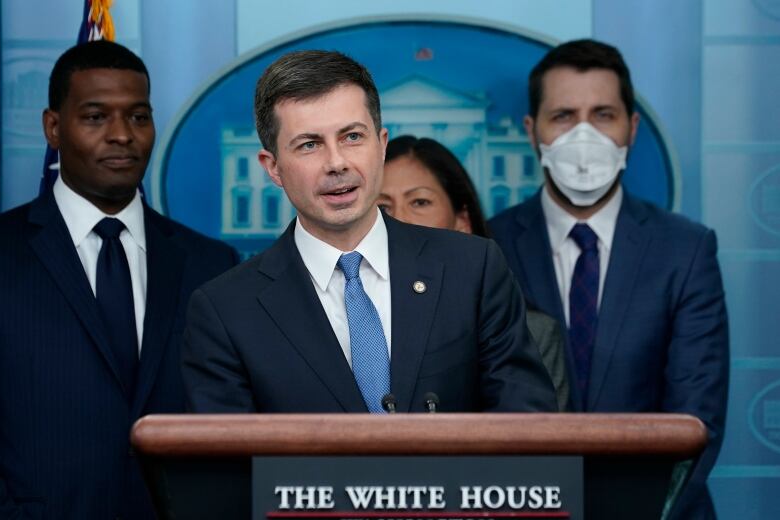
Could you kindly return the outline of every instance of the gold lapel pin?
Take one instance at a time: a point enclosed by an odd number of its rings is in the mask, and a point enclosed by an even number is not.
[[[424,293],[427,289],[427,287],[425,283],[421,281],[418,280],[413,283],[413,288],[414,292],[420,294]]]

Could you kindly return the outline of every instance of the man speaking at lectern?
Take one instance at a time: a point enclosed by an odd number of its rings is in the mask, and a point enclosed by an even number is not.
[[[298,214],[283,235],[266,251],[198,289],[191,297],[183,355],[183,369],[189,404],[195,412],[383,412],[383,396],[393,393],[398,412],[423,411],[426,393],[436,393],[441,411],[555,411],[555,392],[525,327],[525,303],[495,243],[460,233],[406,225],[381,214],[375,203],[382,183],[387,130],[382,128],[377,90],[366,68],[337,52],[303,51],[284,55],[267,69],[256,88],[255,109],[257,129],[264,148],[257,156],[275,184],[283,188]]]

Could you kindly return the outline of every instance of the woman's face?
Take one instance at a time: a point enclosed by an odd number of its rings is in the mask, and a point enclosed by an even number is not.
[[[383,185],[377,203],[387,214],[401,221],[424,226],[456,230],[468,233],[472,232],[468,212],[466,207],[455,213],[447,194],[432,172],[416,158],[406,155],[385,163]]]

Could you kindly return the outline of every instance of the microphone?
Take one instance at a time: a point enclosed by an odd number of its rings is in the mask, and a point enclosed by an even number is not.
[[[426,410],[430,413],[437,413],[437,408],[440,402],[438,397],[434,392],[429,392],[424,395],[424,402]]]
[[[396,406],[397,404],[395,396],[391,393],[387,393],[382,399],[382,406],[384,410],[391,414],[396,413]]]

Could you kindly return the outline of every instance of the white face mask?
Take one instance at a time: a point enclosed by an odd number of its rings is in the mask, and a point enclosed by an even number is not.
[[[620,171],[626,167],[627,146],[619,147],[608,137],[586,122],[582,122],[558,137],[549,145],[540,144],[542,166],[547,168],[556,186],[576,206],[590,206],[599,201],[611,188]]]

